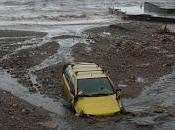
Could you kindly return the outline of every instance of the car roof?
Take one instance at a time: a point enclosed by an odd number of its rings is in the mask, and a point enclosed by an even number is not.
[[[89,78],[93,78],[102,77],[106,77],[105,73],[104,72],[101,67],[97,64],[93,63],[77,62],[75,63],[71,63],[72,70],[76,76],[78,78],[76,79]]]

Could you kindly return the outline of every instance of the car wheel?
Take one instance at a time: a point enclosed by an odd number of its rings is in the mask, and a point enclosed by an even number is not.
[[[126,111],[124,107],[122,107],[120,113],[122,114],[126,114]]]
[[[76,113],[76,111],[74,105],[74,100],[72,100],[71,103],[71,108],[74,113]]]

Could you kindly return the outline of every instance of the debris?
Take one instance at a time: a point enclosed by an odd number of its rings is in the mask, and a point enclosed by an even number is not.
[[[47,121],[49,122],[39,122],[38,124],[48,128],[50,129],[54,129],[58,127],[58,124],[56,122],[52,121]]]
[[[144,83],[145,82],[144,78],[140,77],[137,77],[135,81],[139,83]]]
[[[133,119],[131,119],[133,123],[134,123],[139,126],[148,127],[154,127],[156,123],[153,119],[153,117],[137,117]]]
[[[17,107],[19,105],[17,104],[12,104],[13,107]]]
[[[29,88],[29,91],[32,92],[37,92],[39,88],[40,87],[36,84],[33,85],[33,86]]]

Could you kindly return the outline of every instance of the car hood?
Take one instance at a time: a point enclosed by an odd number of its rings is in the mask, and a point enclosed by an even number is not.
[[[91,115],[103,116],[108,115],[113,115],[115,113],[120,111],[121,107],[119,101],[116,100],[116,94],[107,96],[93,97],[78,97],[78,101],[74,104],[76,105],[74,106],[77,113]]]

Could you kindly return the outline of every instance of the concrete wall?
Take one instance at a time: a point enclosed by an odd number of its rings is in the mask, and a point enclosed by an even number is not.
[[[144,5],[144,11],[146,12],[150,12],[158,14],[168,15],[175,14],[175,9],[171,9],[160,7],[157,5],[149,2],[145,2]]]

